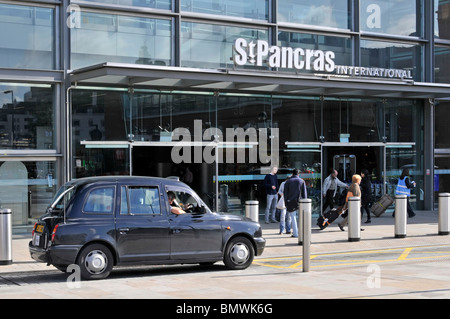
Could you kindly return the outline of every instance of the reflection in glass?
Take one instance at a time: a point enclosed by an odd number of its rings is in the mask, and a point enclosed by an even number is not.
[[[405,36],[412,36],[421,37],[423,32],[421,19],[423,7],[423,0],[417,1],[391,0],[360,0],[360,27],[361,31],[366,31],[370,32],[391,34]]]
[[[434,0],[435,20],[435,37],[442,39],[450,39],[450,2],[447,0]]]
[[[349,29],[349,15],[348,0],[305,0],[301,1],[291,0],[280,0],[278,3],[278,21],[300,24],[345,29]]]
[[[17,161],[7,161],[5,162],[0,162],[0,199],[1,207],[11,209],[13,213],[13,225],[24,225],[32,223],[31,219],[35,219],[44,214],[52,198],[56,191],[58,177],[56,167],[56,162],[42,161],[25,161],[21,162]]]
[[[413,210],[419,209],[423,209],[424,203],[424,175],[423,162],[420,155],[421,150],[420,146],[415,145],[389,146],[386,147],[386,167],[387,193],[393,197],[395,196],[395,192],[399,177],[401,174],[404,168],[409,169],[410,179],[416,183],[416,187],[411,192],[410,202]]]
[[[180,3],[181,11],[195,12],[199,13],[220,15],[246,18],[264,20],[268,20],[268,0],[252,0],[248,1],[234,0],[181,0]]]
[[[415,81],[421,81],[423,72],[422,69],[422,57],[423,47],[420,45],[408,44],[366,40],[361,40],[361,66],[398,69],[410,70]]]
[[[384,134],[382,118],[383,114],[383,106],[381,101],[376,101],[353,99],[349,100],[343,99],[326,99],[324,102],[323,120],[325,141],[330,142],[339,142],[343,141],[354,142],[382,142]]]
[[[6,83],[0,83],[0,149],[55,149],[54,122],[54,111],[53,88],[49,85]]]
[[[54,58],[55,48],[54,25],[54,10],[50,8],[44,8],[4,4],[0,4],[0,37],[0,67],[17,68],[42,69],[55,69],[55,63]]]
[[[162,9],[171,10],[171,1],[169,0],[85,0],[83,1],[95,2],[118,5],[134,7],[140,7],[151,8]]]
[[[435,104],[435,148],[450,148],[450,138],[448,121],[450,108],[450,101],[441,101],[437,100]]]
[[[423,160],[424,144],[423,117],[424,119],[424,104],[422,100],[411,100],[389,99],[385,101],[385,130],[388,143],[394,143],[386,146],[386,168],[387,190],[389,194],[394,195],[396,184],[403,168],[409,168],[411,177],[418,185],[412,193],[411,202],[413,209],[423,209],[424,197],[424,164]],[[400,142],[404,145],[395,145],[396,142]]]
[[[106,62],[115,62],[136,64],[157,65],[171,65],[171,20],[165,20],[97,13],[85,12],[81,11],[80,26],[71,30],[72,68],[76,69],[82,67]]]
[[[436,155],[435,160],[435,164],[434,187],[434,194],[436,209],[438,209],[439,197],[439,193],[443,193],[450,189],[450,157],[446,155]]]
[[[263,40],[268,41],[268,30],[227,26],[214,25],[189,22],[181,22],[181,66],[189,67],[216,68],[232,67],[233,63],[230,59],[233,53],[232,48],[234,41],[238,38],[248,39],[249,41]]]
[[[440,83],[450,83],[450,48],[448,47],[443,47],[435,46],[435,82]]]
[[[278,36],[278,45],[287,47],[307,49],[327,51],[333,51],[335,54],[335,60],[336,65],[352,65],[352,42],[350,38],[342,37],[318,35],[319,34],[309,34],[289,32],[281,31]],[[307,72],[309,71],[303,70],[301,72]]]

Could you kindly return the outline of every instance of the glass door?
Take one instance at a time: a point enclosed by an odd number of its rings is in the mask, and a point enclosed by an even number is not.
[[[352,184],[352,176],[355,174],[361,174],[363,170],[368,170],[372,186],[371,192],[372,196],[372,202],[376,202],[380,197],[386,193],[385,162],[385,143],[324,143],[322,149],[322,158],[323,172],[322,179],[325,180],[335,169],[338,173],[337,177],[340,181],[348,185]],[[342,205],[345,198],[344,188],[339,188],[335,198],[335,206]]]
[[[408,175],[411,181],[415,181],[417,186],[411,193],[410,202],[413,209],[422,209],[424,198],[424,174],[420,160],[420,156],[417,155],[415,143],[386,143],[386,166],[385,170],[386,174],[386,180],[387,194],[394,196],[399,177],[405,169],[408,171]]]
[[[321,191],[322,181],[321,177],[322,169],[322,148],[320,143],[290,142],[285,142],[285,147],[280,155],[282,158],[282,163],[286,164],[278,169],[278,177],[280,182],[286,180],[291,174],[293,168],[297,168],[300,172],[300,176],[306,183],[308,196],[312,201],[312,214],[317,217],[320,213],[321,209]]]

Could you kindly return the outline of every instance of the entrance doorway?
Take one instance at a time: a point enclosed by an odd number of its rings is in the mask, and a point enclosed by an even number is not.
[[[370,175],[372,184],[372,201],[378,200],[385,192],[385,146],[377,143],[373,144],[357,145],[341,145],[337,144],[325,145],[322,148],[322,162],[323,172],[322,181],[335,169],[338,173],[338,178],[343,182],[350,185],[353,174],[361,174],[363,169],[367,169]]]
[[[384,163],[385,159],[384,154],[384,146],[323,146],[323,161],[322,165],[324,174],[323,178],[326,178],[334,169],[338,171],[338,177],[342,182],[351,183],[351,178],[353,174],[360,174],[363,169],[367,169],[371,175],[373,182],[383,183],[383,179]]]

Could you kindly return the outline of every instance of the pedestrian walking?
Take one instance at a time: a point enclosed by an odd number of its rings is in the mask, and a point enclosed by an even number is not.
[[[413,210],[410,203],[409,199],[411,195],[411,189],[413,189],[416,187],[416,183],[414,181],[410,181],[409,174],[409,170],[408,168],[404,168],[400,177],[399,177],[397,186],[396,191],[396,195],[406,195],[407,197],[407,209],[408,217],[412,218],[416,215]],[[395,217],[395,210],[392,216]]]
[[[277,223],[275,218],[276,208],[278,197],[278,182],[277,175],[278,167],[274,166],[269,174],[266,175],[263,182],[266,192],[266,200],[267,198],[265,213],[265,223],[268,224],[271,222],[273,223]]]
[[[361,173],[361,175],[362,179],[360,184],[361,196],[361,216],[362,218],[365,212],[367,215],[367,219],[364,223],[371,223],[370,209],[370,205],[372,198],[371,180],[369,171],[367,169],[363,169]]]
[[[291,218],[291,224],[293,232],[292,237],[298,237],[298,229],[296,215],[299,209],[299,199],[307,199],[307,193],[305,181],[298,176],[299,172],[296,168],[292,171],[292,175],[286,182],[284,186],[284,195],[285,203],[287,211]]]
[[[338,187],[343,187],[347,189],[348,185],[340,181],[337,176],[338,176],[338,172],[337,170],[333,170],[331,174],[325,179],[323,185],[322,194],[325,199],[324,205],[323,206],[322,212],[323,214],[326,210],[328,206],[331,209],[335,208],[334,207],[334,198],[338,189]]]

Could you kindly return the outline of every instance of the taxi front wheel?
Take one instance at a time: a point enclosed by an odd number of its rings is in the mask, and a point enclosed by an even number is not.
[[[108,248],[103,245],[99,244],[91,244],[82,249],[77,259],[77,264],[80,268],[81,276],[82,278],[87,280],[102,279],[107,278],[111,272],[113,265],[113,256],[111,252]]]
[[[254,255],[254,248],[250,240],[244,237],[235,237],[227,244],[224,256],[224,261],[225,265],[228,269],[235,270],[240,270],[245,269],[249,267],[253,261]]]

